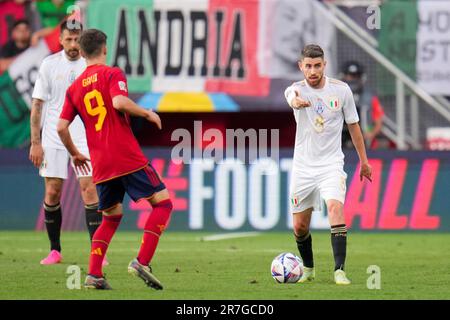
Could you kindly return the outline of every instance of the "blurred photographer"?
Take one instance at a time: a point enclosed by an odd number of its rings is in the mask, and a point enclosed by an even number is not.
[[[380,146],[377,138],[379,138],[383,124],[384,110],[377,96],[372,93],[369,89],[365,87],[365,74],[362,65],[355,61],[347,61],[343,66],[341,80],[347,83],[352,91],[359,116],[360,120],[360,124],[364,137],[367,148],[376,149]],[[345,129],[343,133],[343,147],[347,148],[352,146],[351,138],[347,129]]]

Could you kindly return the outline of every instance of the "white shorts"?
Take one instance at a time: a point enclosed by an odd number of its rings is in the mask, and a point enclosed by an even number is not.
[[[342,168],[330,167],[332,168],[319,169],[314,169],[298,172],[300,171],[293,171],[291,176],[290,197],[290,205],[291,213],[301,212],[312,207],[315,210],[321,210],[321,197],[326,201],[332,199],[337,200],[344,204],[346,193],[346,181],[347,175]]]
[[[77,178],[88,177],[92,177],[92,168],[90,164],[89,165],[90,170],[87,174],[83,174],[81,171],[77,170],[72,161],[70,155],[66,149],[60,149],[44,147],[44,159],[38,173],[43,177],[67,179],[68,175],[68,163],[70,162],[75,173]],[[79,148],[78,146],[78,150],[84,155],[89,157],[89,152],[87,148]]]

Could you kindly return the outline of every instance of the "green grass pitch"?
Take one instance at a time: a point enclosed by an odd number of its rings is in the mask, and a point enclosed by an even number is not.
[[[281,252],[292,252],[299,255],[291,233],[264,233],[256,236],[216,241],[201,241],[205,233],[188,232],[182,233],[168,231],[162,238],[152,265],[155,274],[165,286],[164,290],[158,291],[147,288],[141,280],[133,277],[127,273],[127,264],[136,255],[141,236],[140,232],[117,232],[107,253],[111,264],[104,269],[113,291],[100,291],[81,289],[69,290],[66,286],[68,266],[75,264],[81,267],[81,282],[85,278],[89,253],[88,235],[84,232],[66,232],[62,234],[62,243],[64,260],[62,264],[42,267],[39,262],[48,251],[47,235],[42,232],[0,232],[0,299],[153,299],[191,300],[214,299],[226,300],[327,299],[450,299],[450,234],[420,233],[349,233],[346,270],[353,283],[347,287],[336,286],[332,281],[333,260],[329,232],[313,232],[313,244],[316,268],[316,281],[304,284],[277,284],[270,276],[270,265],[273,258]],[[369,290],[366,285],[369,275],[366,270],[371,264],[381,267],[381,289]]]

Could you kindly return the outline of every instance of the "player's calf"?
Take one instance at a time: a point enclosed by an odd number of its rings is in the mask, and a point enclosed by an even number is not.
[[[153,206],[153,210],[151,214],[147,220],[144,229],[144,233],[140,250],[137,259],[139,263],[145,266],[149,264],[153,256],[162,233],[165,229],[170,218],[170,215],[173,207],[170,199],[167,199],[152,205]]]
[[[95,233],[95,232],[101,224],[102,220],[102,213],[98,212],[98,203],[94,203],[92,204],[85,204],[85,216],[86,224],[89,234],[91,242]]]
[[[314,265],[314,260],[312,248],[312,237],[308,229],[305,233],[299,235],[295,233],[294,235],[296,240],[297,246],[298,249],[303,261],[303,263],[305,267],[313,269]]]
[[[102,222],[100,226],[95,233],[92,242],[91,248],[91,252],[89,264],[89,274],[100,278],[103,275],[102,270],[102,264],[111,240],[117,229],[120,224],[122,218],[122,214],[118,214],[116,215],[104,216]]]
[[[335,263],[335,271],[339,269],[344,270],[344,267],[346,258],[347,236],[347,229],[345,224],[335,225],[331,226],[331,241]]]

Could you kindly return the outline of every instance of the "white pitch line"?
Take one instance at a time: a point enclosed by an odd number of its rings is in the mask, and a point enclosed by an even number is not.
[[[235,233],[216,234],[208,236],[205,236],[200,239],[202,241],[215,241],[232,239],[256,236],[261,234],[261,232],[237,232]]]

